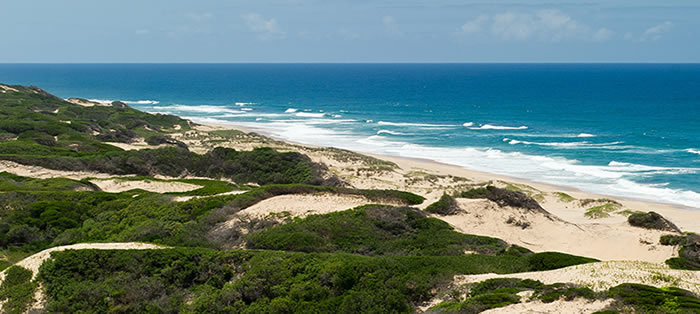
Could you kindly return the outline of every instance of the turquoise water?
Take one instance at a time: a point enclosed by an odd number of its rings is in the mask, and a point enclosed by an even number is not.
[[[264,131],[282,138],[310,144],[329,145],[361,151],[409,157],[426,158],[467,168],[573,187],[592,192],[672,203],[700,208],[700,65],[648,64],[280,64],[119,65],[10,65],[0,65],[0,83],[37,85],[61,97],[81,97],[105,101],[122,100],[141,110],[175,114],[203,122],[234,123]]]

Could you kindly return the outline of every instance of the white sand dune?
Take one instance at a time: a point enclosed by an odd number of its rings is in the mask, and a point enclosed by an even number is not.
[[[202,188],[202,186],[198,185],[181,182],[145,180],[131,180],[109,179],[97,179],[89,181],[98,186],[103,191],[113,193],[117,193],[136,189],[140,189],[157,193],[167,193],[188,192]]]
[[[544,303],[540,301],[513,304],[508,306],[483,311],[482,314],[492,314],[511,313],[515,314],[522,313],[554,313],[558,314],[562,313],[571,314],[586,314],[604,310],[614,299],[598,300],[591,301],[583,298],[579,298],[571,301],[559,300],[549,303]]]
[[[362,196],[348,195],[340,195],[323,193],[320,194],[282,195],[263,200],[239,212],[238,215],[247,215],[260,218],[265,217],[272,213],[278,213],[285,212],[294,217],[302,217],[313,214],[324,214],[348,209],[363,205],[376,203]]]
[[[536,252],[555,251],[590,257],[602,260],[636,260],[660,263],[673,256],[677,249],[671,246],[662,246],[658,244],[660,236],[670,233],[633,227],[625,222],[605,223],[597,223],[596,221],[574,224],[555,218],[551,218],[541,213],[518,208],[503,207],[484,199],[457,199],[459,205],[465,212],[451,216],[436,216],[451,224],[459,232],[495,237],[527,248]],[[518,225],[528,224],[526,228]]]

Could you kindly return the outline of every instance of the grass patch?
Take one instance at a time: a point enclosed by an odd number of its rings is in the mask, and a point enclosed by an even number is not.
[[[622,205],[615,203],[608,203],[606,204],[600,205],[588,208],[584,214],[585,217],[592,219],[597,219],[610,217],[610,213],[611,213],[620,209]]]
[[[566,193],[562,192],[554,192],[553,194],[557,197],[559,201],[567,203],[573,202],[577,200],[577,199],[570,195]]]

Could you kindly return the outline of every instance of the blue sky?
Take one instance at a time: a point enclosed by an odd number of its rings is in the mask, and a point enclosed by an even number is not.
[[[700,62],[700,1],[600,0],[569,0],[559,1],[519,0],[463,1],[431,0],[372,1],[366,0],[283,0],[228,1],[220,0],[130,0],[108,1],[84,0],[0,0],[0,62]]]

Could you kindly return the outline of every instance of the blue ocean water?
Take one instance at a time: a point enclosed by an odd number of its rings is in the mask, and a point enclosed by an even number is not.
[[[0,83],[37,85],[61,97],[79,97],[107,101],[122,100],[141,110],[179,115],[203,122],[234,123],[257,129],[279,137],[304,143],[335,146],[360,151],[430,159],[478,170],[579,188],[585,191],[665,202],[700,208],[700,65],[682,64],[125,64],[0,64]]]

